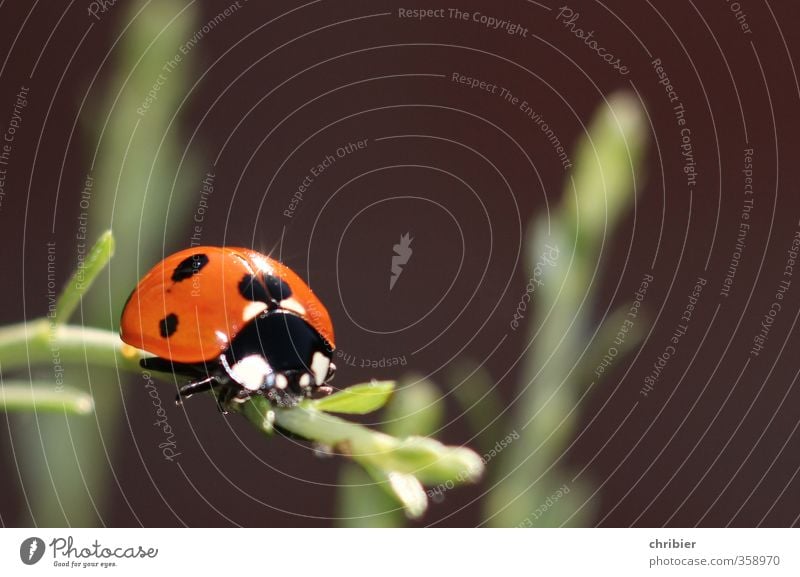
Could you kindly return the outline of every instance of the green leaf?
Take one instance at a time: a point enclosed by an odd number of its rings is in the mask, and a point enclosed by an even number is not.
[[[473,450],[463,447],[447,446],[433,439],[426,437],[410,437],[401,440],[393,450],[380,457],[386,469],[407,473],[412,473],[427,485],[432,485],[450,482],[455,484],[472,483],[477,482],[483,474],[484,466],[480,457]]]
[[[324,398],[306,402],[304,406],[318,410],[327,412],[347,414],[367,414],[381,408],[386,404],[395,388],[394,381],[374,381],[369,383],[351,386],[341,391]]]
[[[392,492],[402,504],[407,516],[412,519],[418,519],[424,514],[428,506],[427,496],[423,487],[419,480],[413,475],[394,472],[388,472],[389,484]]]
[[[418,479],[409,474],[393,473],[371,468],[372,482],[365,469],[349,464],[342,467],[337,495],[339,517],[337,525],[347,527],[399,527],[404,525],[405,518],[419,518],[427,507],[427,498]],[[395,437],[433,434],[440,428],[443,411],[443,400],[437,388],[432,382],[417,375],[408,375],[402,379],[387,405],[383,417],[383,431]]]
[[[448,379],[451,384],[455,399],[461,407],[463,416],[476,436],[476,441],[483,452],[487,452],[500,439],[506,436],[505,426],[511,412],[503,413],[504,407],[496,387],[487,369],[471,360],[461,359],[450,367],[448,373]]]
[[[52,326],[45,317],[17,324],[0,327],[0,374],[19,369],[26,369],[32,365],[52,363],[54,351],[58,351],[60,363],[86,367],[87,362],[93,367],[107,367],[115,369],[123,369],[137,374],[141,372],[139,361],[141,354],[139,350],[123,343],[117,333],[101,329],[74,325],[64,325]],[[165,378],[165,374],[152,373],[155,378]],[[169,377],[169,382],[173,382],[173,378]]]
[[[415,474],[422,482],[438,483],[450,480],[454,483],[476,481],[482,473],[483,465],[479,456],[467,448],[446,446],[432,439],[421,437],[412,437],[400,439],[370,429],[359,424],[346,421],[327,413],[307,408],[298,407],[290,409],[275,408],[275,425],[298,436],[330,447],[335,451],[352,458],[363,465],[375,466],[387,471]]]
[[[73,274],[60,296],[56,305],[55,324],[65,324],[78,306],[83,296],[89,289],[97,276],[108,263],[114,252],[114,240],[112,232],[109,230],[101,235],[88,254]]]
[[[602,366],[609,371],[613,370],[617,364],[621,364],[627,354],[636,348],[645,336],[649,321],[646,312],[641,312],[632,324],[624,325],[625,321],[628,320],[629,304],[618,308],[609,314],[597,331],[596,336],[588,345],[586,354],[578,366],[577,371],[583,382],[588,383],[605,376],[605,372],[600,375],[595,374],[598,367]],[[611,347],[616,349],[613,363],[606,366],[602,365],[604,356],[608,355]]]
[[[579,245],[589,247],[594,250],[602,244],[603,237],[613,230],[619,220],[632,206],[636,190],[642,183],[641,162],[646,146],[648,126],[645,112],[636,96],[627,92],[619,92],[608,96],[606,105],[600,107],[593,117],[587,134],[578,142],[573,180],[567,186],[563,216],[571,225],[571,231],[577,231]]]
[[[400,385],[396,390],[383,415],[383,430],[392,436],[403,437],[414,435],[422,436],[435,434],[441,426],[444,409],[444,401],[437,387],[429,380],[425,379],[418,375],[413,374],[404,377]]]
[[[19,412],[30,411],[64,413],[79,415],[87,415],[92,413],[94,409],[93,399],[87,392],[65,386],[57,391],[51,384],[18,382],[5,382],[0,388],[0,411],[11,412]]]
[[[256,396],[233,409],[240,412],[258,428],[269,435],[277,428],[330,448],[334,451],[349,457],[365,467],[376,467],[386,472],[395,472],[415,475],[422,483],[435,484],[451,481],[455,484],[477,481],[481,477],[484,467],[481,458],[472,450],[462,447],[447,446],[427,437],[411,437],[399,439],[340,418],[325,412],[304,406],[289,408],[272,407],[266,398]]]
[[[552,485],[559,486],[572,475],[560,460],[579,430],[581,413],[577,409],[587,386],[585,365],[575,367],[578,359],[596,362],[590,341],[595,299],[603,269],[601,260],[617,227],[635,205],[636,192],[643,184],[643,161],[649,136],[647,116],[635,94],[615,92],[595,114],[586,133],[579,141],[575,153],[575,167],[567,181],[563,198],[550,212],[534,218],[528,226],[526,262],[539,264],[541,283],[533,296],[526,320],[528,346],[520,363],[519,394],[511,427],[519,431],[520,437],[493,462],[492,467],[498,481],[485,500],[486,515],[491,525],[499,527],[515,526],[547,501],[548,495],[542,493],[542,478],[552,474]],[[564,499],[563,519],[571,518],[570,523],[581,526],[588,524],[588,507],[566,511],[572,500]],[[535,265],[526,273],[531,279],[537,270]],[[602,359],[607,344],[598,351]],[[539,522],[552,523],[542,517]],[[549,260],[556,264],[543,266]]]
[[[337,526],[352,528],[395,528],[403,526],[405,520],[404,511],[398,504],[398,497],[375,483],[373,478],[360,466],[352,463],[346,463],[342,466],[339,478],[339,487],[337,491]]]
[[[392,471],[387,471],[371,466],[365,466],[365,470],[377,482],[380,487],[401,504],[407,517],[411,519],[419,519],[427,509],[428,505],[427,495],[421,483],[414,475]]]

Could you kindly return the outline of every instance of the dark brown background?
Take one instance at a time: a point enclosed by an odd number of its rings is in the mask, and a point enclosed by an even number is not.
[[[768,311],[800,215],[797,184],[799,90],[792,55],[796,49],[800,11],[796,2],[741,0],[752,34],[743,34],[726,2],[571,2],[584,25],[631,69],[623,79],[555,21],[555,12],[522,0],[501,3],[458,2],[459,8],[500,16],[527,26],[530,38],[513,37],[470,22],[401,20],[392,1],[320,2],[287,15],[241,42],[216,64],[217,58],[257,26],[301,4],[292,2],[249,3],[206,36],[192,52],[191,81],[206,73],[179,113],[177,130],[200,163],[185,168],[198,183],[222,147],[203,242],[272,248],[286,226],[282,258],[308,279],[332,311],[341,350],[359,357],[408,356],[409,367],[443,381],[440,371],[457,352],[483,362],[497,378],[516,362],[526,342],[515,332],[491,358],[486,358],[507,329],[527,277],[520,249],[524,222],[560,198],[566,174],[547,140],[520,112],[496,97],[430,75],[462,73],[502,84],[535,106],[570,152],[596,107],[614,90],[635,88],[646,106],[654,132],[636,208],[605,247],[597,314],[628,301],[655,258],[647,304],[654,326],[640,350],[618,365],[581,408],[582,436],[566,458],[579,471],[609,439],[637,400],[640,406],[589,467],[601,488],[594,502],[602,525],[694,525],[787,526],[797,522],[800,460],[797,334],[793,331],[800,306],[800,278],[796,279],[763,352],[738,379],[762,316]],[[91,30],[72,63],[68,59],[91,22],[81,1],[61,17],[66,4],[11,1],[0,7],[0,56],[8,57],[0,75],[0,124],[7,122],[19,84],[32,87],[0,214],[4,267],[0,323],[16,322],[45,314],[45,242],[55,239],[63,256],[74,246],[79,195],[96,140],[84,130],[70,136],[80,102],[98,68],[97,97],[110,84],[115,54],[101,67],[128,7],[121,1]],[[329,525],[339,461],[309,458],[307,448],[286,442],[263,443],[245,423],[219,417],[212,403],[197,402],[169,414],[182,450],[180,469],[161,458],[149,400],[134,377],[123,390],[127,421],[111,464],[118,480],[102,522],[108,525]],[[645,49],[662,60],[686,108],[699,171],[699,182],[690,198],[681,169],[680,144],[672,114]],[[638,391],[678,320],[695,277],[709,279],[690,332],[650,398],[640,399]],[[742,194],[742,150],[755,148],[755,206],[746,248],[729,298],[718,295],[735,244]],[[14,419],[0,429],[0,514],[5,525],[30,524],[11,452]],[[317,180],[289,224],[281,213],[310,166],[344,143],[369,138],[368,148],[341,160]],[[467,527],[481,523],[480,487],[453,491],[425,520]],[[402,290],[388,291],[390,248],[408,230],[414,238],[414,257],[401,278]],[[338,384],[398,375],[395,369],[371,370],[342,366]],[[462,443],[470,436],[454,404],[451,424],[440,435],[448,442]],[[253,110],[239,127],[243,114],[277,84],[312,65],[348,52],[293,78]],[[261,140],[296,107],[339,86],[368,79],[313,101]],[[497,386],[510,403],[519,371],[516,367]],[[201,2],[200,23],[212,18],[229,2]],[[330,24],[269,56],[238,77],[250,64],[288,40]],[[457,142],[477,150],[494,162],[510,189],[494,169]],[[73,266],[65,257],[57,275],[63,283]],[[427,313],[444,294],[443,302],[415,326],[401,330]],[[164,247],[166,253],[188,244],[189,229],[184,240]],[[403,134],[437,137],[377,140]],[[47,38],[35,76],[28,76]],[[403,7],[434,7],[440,4],[406,3]],[[512,137],[533,160],[533,171]],[[703,515],[731,479],[720,500]],[[384,12],[393,14],[345,21]]]

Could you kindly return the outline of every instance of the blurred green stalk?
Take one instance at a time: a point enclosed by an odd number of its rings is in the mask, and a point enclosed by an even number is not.
[[[197,29],[195,4],[138,1],[130,5],[129,13],[118,20],[127,27],[112,61],[115,72],[104,101],[85,108],[84,126],[90,137],[87,147],[92,153],[100,142],[95,164],[87,170],[93,179],[88,220],[90,240],[96,238],[104,231],[111,228],[117,241],[116,256],[107,270],[101,275],[90,300],[80,302],[80,317],[73,321],[116,330],[122,306],[141,274],[161,257],[165,244],[175,241],[192,211],[190,189],[180,178],[171,190],[179,160],[180,143],[175,112],[187,89],[187,80],[191,72],[191,58],[181,54],[179,48]],[[95,419],[60,416],[38,418],[36,424],[22,419],[15,439],[25,445],[22,455],[23,476],[33,519],[20,519],[19,525],[60,526],[94,526],[108,522],[109,490],[116,481],[114,470],[118,438],[127,424],[121,413],[122,394],[117,371],[95,368],[88,363],[83,367],[73,365],[65,368],[65,379],[73,385],[87,382],[96,406]],[[149,92],[158,84],[157,97],[143,115],[138,113]],[[163,67],[180,54],[183,60],[167,72]],[[191,173],[184,162],[182,174]],[[71,222],[62,220],[61,226],[71,226]]]
[[[393,497],[362,468],[345,462],[341,468],[337,498],[337,525],[343,527],[401,527],[407,523],[407,517],[418,517],[424,510],[405,515],[397,498]],[[416,375],[407,375],[401,382],[383,414],[383,431],[391,436],[401,438],[412,436],[428,437],[437,433],[441,425],[444,410],[443,401],[439,392],[433,383]]]
[[[66,387],[56,391],[47,383],[4,381],[0,387],[0,410],[5,412],[28,411],[63,413],[79,415],[89,415],[93,410],[94,406],[92,397],[85,392],[77,389]]]
[[[529,275],[545,253],[558,255],[554,265],[540,266],[542,285],[538,286],[534,295],[535,311],[527,321],[529,350],[524,359],[514,427],[522,436],[502,454],[496,477],[499,484],[489,495],[486,517],[493,526],[559,526],[572,516],[569,525],[584,527],[591,512],[591,504],[572,517],[589,494],[582,483],[573,483],[561,460],[568,445],[575,437],[580,416],[578,404],[590,384],[580,363],[590,343],[595,288],[603,277],[600,267],[601,249],[608,244],[620,219],[628,213],[634,202],[636,186],[642,176],[637,173],[646,143],[647,122],[639,102],[627,93],[611,95],[597,113],[577,147],[574,177],[568,181],[563,199],[550,216],[550,234],[545,216],[537,218],[529,228],[526,262],[530,264]],[[568,490],[554,501],[553,496],[565,484]]]

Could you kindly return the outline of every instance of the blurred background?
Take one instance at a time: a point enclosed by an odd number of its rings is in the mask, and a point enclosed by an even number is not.
[[[92,396],[94,411],[23,410],[0,413],[0,522],[6,526],[721,526],[794,526],[800,513],[796,332],[800,279],[794,278],[800,212],[792,165],[798,154],[797,5],[792,2],[645,3],[459,2],[458,11],[437,3],[345,2],[6,2],[0,6],[0,218],[5,266],[0,324],[28,323],[46,315],[54,297],[104,230],[113,229],[117,252],[70,322],[115,331],[122,306],[140,276],[164,256],[193,244],[248,246],[279,258],[306,279],[331,312],[338,337],[336,387],[378,379],[401,380],[392,405],[361,422],[394,434],[424,434],[478,451],[487,473],[478,486],[429,488],[430,511],[414,523],[358,469],[340,458],[320,458],[306,442],[264,438],[238,415],[222,417],[209,398],[174,407],[172,383],[151,386],[137,373],[96,366],[89,357],[29,363],[24,350],[0,349],[2,384],[36,383],[59,393],[63,385]]]

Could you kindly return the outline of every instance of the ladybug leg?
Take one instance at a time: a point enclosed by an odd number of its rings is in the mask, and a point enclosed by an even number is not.
[[[330,381],[334,378],[336,370],[336,366],[334,363],[330,363],[325,381],[325,383],[329,382]]]
[[[188,398],[195,394],[213,389],[218,383],[215,377],[209,377],[202,380],[189,383],[180,387],[178,394],[176,396],[176,405],[181,405],[183,398]]]
[[[333,387],[323,384],[316,384],[313,373],[306,372],[297,380],[300,388],[299,394],[309,398],[317,398],[329,395],[334,391]]]
[[[172,373],[187,376],[191,378],[201,378],[205,377],[210,373],[204,363],[181,363],[175,362],[159,357],[148,357],[140,360],[140,366],[145,369],[160,372]]]
[[[237,396],[238,391],[234,387],[228,386],[224,386],[218,391],[217,398],[217,402],[220,412],[224,415],[228,414],[228,408],[233,399]]]

